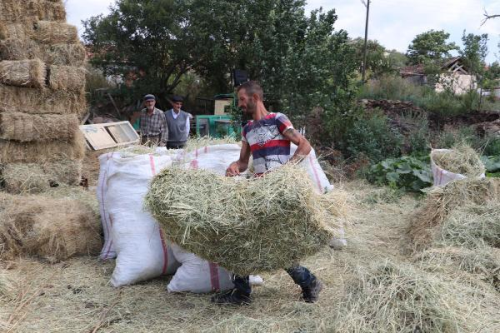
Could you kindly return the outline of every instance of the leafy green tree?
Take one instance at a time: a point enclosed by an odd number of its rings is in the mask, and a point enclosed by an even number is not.
[[[409,64],[415,65],[420,64],[436,63],[450,55],[450,51],[454,50],[458,50],[458,46],[454,42],[448,43],[447,41],[450,36],[451,35],[443,30],[437,31],[431,30],[418,35],[417,35],[408,48],[407,55],[409,60]]]
[[[398,69],[404,66],[407,61],[407,57],[403,54],[394,50],[388,50],[377,41],[375,40],[368,40],[367,45],[367,68],[368,74],[374,77],[379,77],[385,74],[389,74],[397,72]],[[360,38],[356,38],[351,42],[355,50],[356,64],[358,66],[358,70],[361,71],[363,62],[364,50],[364,39]]]

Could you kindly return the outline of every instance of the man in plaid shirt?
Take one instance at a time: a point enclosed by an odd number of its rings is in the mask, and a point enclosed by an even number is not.
[[[140,125],[141,143],[143,144],[165,146],[168,138],[168,128],[165,116],[163,111],[155,107],[156,100],[154,95],[149,94],[144,97],[145,108],[141,110]]]

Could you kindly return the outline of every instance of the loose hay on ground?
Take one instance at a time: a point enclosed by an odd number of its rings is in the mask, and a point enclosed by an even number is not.
[[[63,66],[50,66],[48,80],[50,88],[56,90],[69,90],[73,91],[80,92],[84,89],[85,85],[85,68],[81,67]]]
[[[463,143],[454,146],[451,150],[445,151],[433,150],[431,154],[432,158],[436,164],[436,165],[445,170],[455,173],[464,175],[468,177],[479,177],[485,173],[485,168],[477,152],[467,144]]]
[[[331,237],[332,226],[338,227],[335,215],[330,215],[341,210],[341,202],[331,202],[332,198],[327,195],[317,195],[309,178],[302,168],[295,166],[285,166],[260,178],[247,180],[219,176],[205,170],[184,170],[173,168],[165,169],[153,180],[146,199],[146,205],[162,226],[168,238],[182,247],[204,258],[217,263],[235,273],[243,275],[291,267],[305,257],[316,253],[326,245]]]
[[[20,112],[34,114],[44,114],[48,113],[55,114],[71,114],[82,115],[86,110],[86,105],[85,94],[67,91],[55,91],[47,89],[42,90],[31,88],[25,88],[13,87],[0,84],[0,112]]]
[[[27,142],[35,141],[39,142],[56,140],[59,141],[69,141],[75,137],[77,131],[79,131],[79,120],[77,116],[73,114],[63,115],[39,115],[27,114],[19,112],[13,113],[8,112],[4,113],[0,113],[0,139]]]
[[[0,164],[23,163],[39,163],[56,162],[62,160],[80,160],[84,159],[86,147],[82,132],[76,132],[75,138],[74,138],[69,142],[53,141],[47,142],[36,142],[22,143],[15,141],[0,140]]]
[[[76,255],[97,254],[102,246],[100,232],[100,222],[90,207],[76,200],[68,199],[53,199],[43,196],[13,196],[0,192],[0,241],[4,246],[4,250],[1,254],[1,259],[11,259],[24,255],[30,255],[43,258],[51,262],[57,262]]]
[[[57,44],[61,43],[70,44],[78,43],[78,36],[76,27],[72,25],[64,23],[48,21],[38,21],[35,26],[35,39],[40,42],[46,44]]]
[[[489,178],[481,179],[468,179],[454,181],[443,187],[436,188],[429,192],[422,206],[414,212],[410,218],[410,222],[408,234],[413,243],[413,246],[418,249],[429,246],[433,240],[433,233],[436,226],[440,226],[450,213],[459,207],[471,203],[482,205],[489,201],[497,203],[500,199],[500,179]]]
[[[37,59],[32,60],[9,61],[5,60],[0,62],[0,82],[7,85],[36,88],[43,88],[45,84],[46,69],[44,63]]]

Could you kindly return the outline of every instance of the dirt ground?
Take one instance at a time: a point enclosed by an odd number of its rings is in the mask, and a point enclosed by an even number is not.
[[[75,258],[54,266],[34,259],[20,259],[14,262],[2,263],[8,278],[15,281],[16,295],[11,299],[0,299],[0,320],[11,325],[10,332],[225,332],[302,332],[331,331],[335,326],[334,316],[346,291],[346,287],[353,278],[357,269],[388,260],[400,262],[406,259],[401,249],[404,248],[404,232],[407,222],[407,216],[415,207],[417,200],[410,196],[399,197],[390,190],[374,188],[363,182],[358,181],[342,184],[353,196],[352,224],[347,231],[348,247],[340,251],[327,248],[319,254],[306,260],[303,265],[311,269],[326,285],[317,304],[307,304],[300,301],[300,291],[285,272],[263,275],[265,285],[254,288],[252,305],[240,307],[220,307],[210,303],[211,295],[171,294],[166,291],[168,277],[116,289],[108,283],[115,265],[113,261],[102,262],[92,257]],[[95,160],[99,154],[94,153],[88,156],[84,170],[89,176],[90,189],[97,182],[98,165]]]

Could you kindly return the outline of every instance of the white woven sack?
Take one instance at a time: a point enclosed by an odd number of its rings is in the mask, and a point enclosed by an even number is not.
[[[112,156],[117,153],[110,152],[99,156],[100,168],[99,176],[96,191],[97,198],[99,203],[99,207],[102,225],[104,233],[104,244],[100,254],[100,259],[104,260],[116,258],[116,252],[114,249],[113,243],[111,239],[111,224],[109,214],[105,207],[105,194],[107,190],[107,180],[109,165],[109,161]]]
[[[433,176],[433,186],[444,186],[448,183],[455,180],[461,180],[467,178],[465,175],[451,172],[447,170],[443,169],[436,164],[433,158],[433,154],[436,152],[450,152],[453,150],[447,149],[433,149],[430,154],[431,162],[431,168]],[[479,178],[485,178],[484,172]]]

